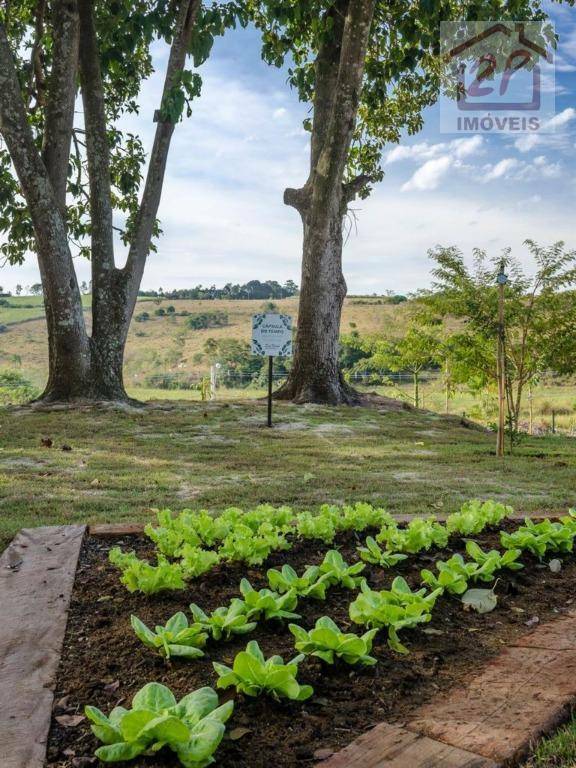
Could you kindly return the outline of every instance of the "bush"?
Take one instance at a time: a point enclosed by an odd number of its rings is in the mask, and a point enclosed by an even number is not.
[[[145,322],[149,320],[150,316],[148,312],[142,312],[135,316],[135,321],[138,322]]]
[[[154,311],[154,315],[160,317],[162,317],[166,315],[166,310],[162,308],[159,308]]]
[[[0,404],[4,405],[11,404],[21,404],[27,402],[36,397],[41,393],[20,373],[11,371],[0,372]]]
[[[228,314],[221,311],[217,311],[213,312],[207,312],[190,315],[187,321],[187,326],[192,329],[196,330],[227,326],[229,324],[228,319]]]

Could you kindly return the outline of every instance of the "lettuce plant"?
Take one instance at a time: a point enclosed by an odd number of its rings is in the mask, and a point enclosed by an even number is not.
[[[523,569],[523,565],[517,561],[522,553],[520,549],[510,549],[501,554],[498,550],[483,551],[479,545],[475,542],[470,540],[466,544],[466,551],[469,557],[481,567],[476,573],[476,577],[483,581],[493,581],[495,572],[502,569],[515,570]]]
[[[192,545],[197,546],[202,543],[200,539],[192,530],[189,538],[185,538],[178,520],[174,518],[170,509],[156,510],[158,526],[152,526],[150,523],[145,526],[145,533],[149,539],[153,541],[161,553],[172,558],[176,557],[181,546],[186,541]]]
[[[190,610],[196,623],[216,641],[223,639],[227,640],[233,635],[243,635],[252,631],[257,627],[257,622],[249,622],[247,615],[247,607],[244,601],[234,597],[229,606],[218,607],[208,616],[197,604],[190,604]]]
[[[351,665],[373,665],[378,661],[369,654],[372,648],[372,642],[379,629],[372,629],[361,636],[351,633],[343,633],[331,618],[324,616],[317,620],[314,629],[308,631],[295,624],[290,624],[289,629],[296,639],[295,646],[296,650],[306,655],[311,655],[319,658],[332,665],[336,657]]]
[[[433,546],[442,548],[446,546],[448,539],[448,533],[445,527],[432,518],[426,519],[414,518],[404,530],[392,525],[384,527],[376,537],[377,541],[384,544],[389,551],[415,554],[423,550],[428,550]]]
[[[331,550],[326,553],[323,561],[319,567],[320,574],[327,576],[327,580],[330,586],[339,585],[348,589],[356,589],[363,580],[359,575],[365,568],[364,563],[356,563],[352,565],[348,565],[339,551],[335,550]]]
[[[284,698],[297,701],[302,701],[310,697],[314,691],[310,685],[300,685],[296,678],[298,671],[298,664],[305,658],[301,654],[286,665],[281,657],[276,655],[266,659],[256,641],[250,641],[245,650],[237,654],[231,668],[217,662],[212,663],[218,675],[217,687],[225,689],[231,686],[235,687],[237,691],[249,696],[257,696],[263,693],[268,693],[278,700]]]
[[[308,597],[320,600],[324,600],[326,595],[326,589],[329,587],[328,574],[322,575],[318,566],[308,566],[300,577],[294,569],[289,565],[285,564],[280,571],[275,569],[269,569],[267,573],[268,581],[270,588],[281,594],[291,591],[298,597]]]
[[[273,550],[289,548],[284,532],[267,523],[262,523],[256,533],[248,526],[241,524],[234,528],[223,541],[218,551],[220,557],[229,561],[240,561],[252,565],[261,565]]]
[[[179,551],[181,568],[184,574],[187,579],[192,579],[204,574],[210,570],[220,561],[220,557],[217,552],[196,547],[187,543],[182,545]]]
[[[297,515],[296,522],[296,529],[299,536],[305,539],[313,539],[320,540],[329,545],[334,540],[337,531],[334,522],[329,514],[319,514],[315,515],[309,512],[303,512]]]
[[[109,561],[122,571],[121,581],[130,592],[141,592],[148,595],[169,590],[176,590],[186,588],[182,566],[177,563],[171,563],[162,555],[158,556],[156,566],[151,565],[148,561],[138,558],[134,552],[125,553],[116,547],[109,551]]]
[[[572,552],[574,540],[576,536],[576,526],[559,522],[553,522],[547,519],[536,523],[526,517],[523,525],[512,533],[501,532],[501,544],[506,549],[512,549],[516,548],[529,551],[541,559],[547,551],[568,553]]]
[[[388,568],[392,567],[403,560],[407,559],[407,555],[400,553],[396,553],[388,551],[383,551],[373,537],[367,537],[365,543],[365,547],[358,547],[357,550],[362,560],[366,562]]]
[[[482,502],[478,500],[472,500],[464,504],[459,512],[448,515],[446,522],[446,527],[449,533],[458,533],[464,535],[476,534],[482,532],[485,528],[499,525],[502,521],[513,513],[513,508],[493,501],[488,501]]]
[[[438,572],[437,576],[428,569],[422,569],[421,574],[422,582],[436,590],[446,591],[452,594],[460,595],[467,591],[468,581],[478,577],[481,569],[486,567],[486,562],[483,566],[479,566],[476,562],[465,562],[463,558],[460,554],[455,554],[449,560],[436,562],[436,567]]]
[[[291,590],[282,595],[267,589],[255,590],[247,579],[243,578],[240,584],[240,589],[246,609],[246,614],[249,619],[254,618],[258,619],[263,617],[265,620],[280,619],[290,619],[301,618],[298,614],[292,612],[297,606],[298,600],[296,594]]]
[[[354,623],[367,626],[376,629],[387,628],[388,634],[388,645],[394,650],[403,654],[408,653],[408,649],[401,643],[398,637],[398,632],[403,629],[413,627],[421,623],[428,623],[431,619],[431,611],[440,590],[429,593],[424,589],[413,592],[403,578],[397,576],[390,590],[372,591],[365,580],[361,586],[361,592],[356,599],[350,606],[349,613],[351,619]]]
[[[199,623],[190,625],[186,616],[183,612],[178,612],[163,626],[156,626],[154,632],[135,616],[131,615],[131,625],[136,635],[146,646],[155,650],[168,659],[174,657],[198,658],[204,655],[201,649],[205,644],[208,636]]]
[[[223,737],[225,730],[224,724],[229,718],[233,710],[233,701],[218,707],[218,696],[212,688],[207,687],[199,689],[187,695],[178,702],[171,691],[166,686],[156,683],[149,683],[136,693],[132,701],[132,708],[116,707],[108,717],[94,706],[86,706],[85,712],[94,734],[104,745],[96,750],[95,755],[104,762],[118,762],[133,759],[141,755],[151,755],[166,746],[173,751],[184,768],[203,768],[215,762],[213,756]]]

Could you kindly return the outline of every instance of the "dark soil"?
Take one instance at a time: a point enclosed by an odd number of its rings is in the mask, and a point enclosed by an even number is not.
[[[401,657],[388,649],[385,630],[377,637],[373,652],[379,664],[363,669],[340,664],[330,667],[310,658],[300,665],[299,682],[314,686],[314,697],[303,703],[279,703],[267,697],[248,698],[228,690],[221,693],[221,701],[235,697],[235,711],[216,757],[220,768],[287,768],[312,765],[321,757],[342,747],[380,721],[403,722],[417,706],[452,687],[462,685],[507,643],[533,626],[567,610],[575,596],[576,558],[565,558],[561,573],[554,573],[526,555],[522,572],[503,572],[496,587],[500,602],[494,613],[479,615],[464,611],[458,599],[446,597],[437,602],[431,623],[400,634],[412,653]],[[288,628],[276,623],[260,624],[254,634],[226,643],[208,645],[204,659],[167,663],[140,643],[130,627],[130,615],[134,613],[151,627],[195,602],[209,611],[237,596],[240,579],[246,575],[256,587],[266,586],[266,568],[288,562],[300,571],[306,565],[320,562],[329,546],[299,541],[290,551],[273,554],[262,569],[238,565],[221,565],[183,591],[148,598],[129,594],[119,582],[118,573],[107,561],[107,551],[116,544],[150,556],[154,549],[144,537],[126,537],[117,541],[87,537],[81,556],[57,684],[55,716],[81,714],[86,703],[97,706],[107,713],[120,702],[128,706],[132,695],[147,682],[156,681],[168,685],[178,698],[204,685],[215,685],[214,659],[230,665],[235,655],[251,639],[257,640],[267,656],[278,653],[288,660],[296,654]],[[47,768],[83,768],[98,763],[92,756],[98,744],[86,721],[66,726],[53,719],[48,752]],[[414,588],[419,582],[419,570],[462,549],[462,541],[453,538],[450,549],[414,556],[390,571],[367,565],[365,572],[371,587],[385,589],[396,574],[403,574]],[[363,632],[348,619],[348,607],[355,593],[332,588],[326,601],[301,600],[297,610],[303,616],[299,623],[308,628],[322,615],[327,615],[349,631]],[[131,767],[163,768],[176,765],[171,752],[130,762]],[[356,559],[355,548],[360,539],[348,534],[335,542],[348,562]],[[497,533],[474,537],[485,548],[498,545]]]

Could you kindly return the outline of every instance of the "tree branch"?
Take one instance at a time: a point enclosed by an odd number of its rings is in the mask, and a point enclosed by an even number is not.
[[[134,232],[126,264],[124,270],[129,283],[129,293],[131,301],[135,302],[149,251],[159,205],[169,149],[175,125],[168,122],[158,122],[143,194],[135,224]],[[184,68],[194,26],[198,12],[201,6],[201,0],[181,0],[176,26],[167,67],[162,97],[162,103],[174,85],[177,74]]]
[[[52,11],[53,19],[53,63],[49,78],[42,155],[54,192],[59,207],[65,221],[67,177],[74,117],[74,108],[76,93],[76,79],[78,64],[79,33],[77,8],[75,0],[54,0]]]
[[[360,174],[349,182],[343,185],[344,195],[344,199],[346,203],[353,201],[359,193],[361,193],[364,188],[374,181],[373,177],[368,174]]]
[[[93,288],[96,292],[100,285],[107,282],[109,275],[114,269],[113,230],[113,219],[111,193],[111,186],[104,91],[100,67],[99,54],[93,12],[93,0],[78,0],[80,27],[80,71],[86,135],[86,145],[90,193],[91,234],[92,246],[92,270]]]

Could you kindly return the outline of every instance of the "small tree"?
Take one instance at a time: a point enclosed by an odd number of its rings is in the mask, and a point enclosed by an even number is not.
[[[376,340],[373,344],[373,354],[369,362],[371,367],[390,370],[394,372],[408,372],[412,375],[413,383],[413,401],[416,408],[420,407],[420,379],[422,371],[436,364],[439,345],[438,336],[434,328],[413,323],[408,329],[404,337],[396,341]]]
[[[567,251],[562,242],[544,248],[530,240],[525,243],[535,263],[534,277],[527,276],[518,259],[511,256],[510,249],[505,250],[502,256],[489,258],[483,250],[475,249],[472,269],[466,266],[462,253],[455,247],[432,249],[430,255],[438,265],[434,271],[436,292],[427,297],[426,302],[444,318],[455,317],[465,321],[464,327],[451,335],[451,347],[454,381],[471,384],[477,390],[497,385],[498,291],[496,279],[502,260],[509,279],[505,291],[505,371],[508,420],[512,429],[517,431],[525,388],[534,382],[543,371],[551,369],[559,373],[569,374],[576,372],[576,296],[570,288],[576,283],[576,251]]]

